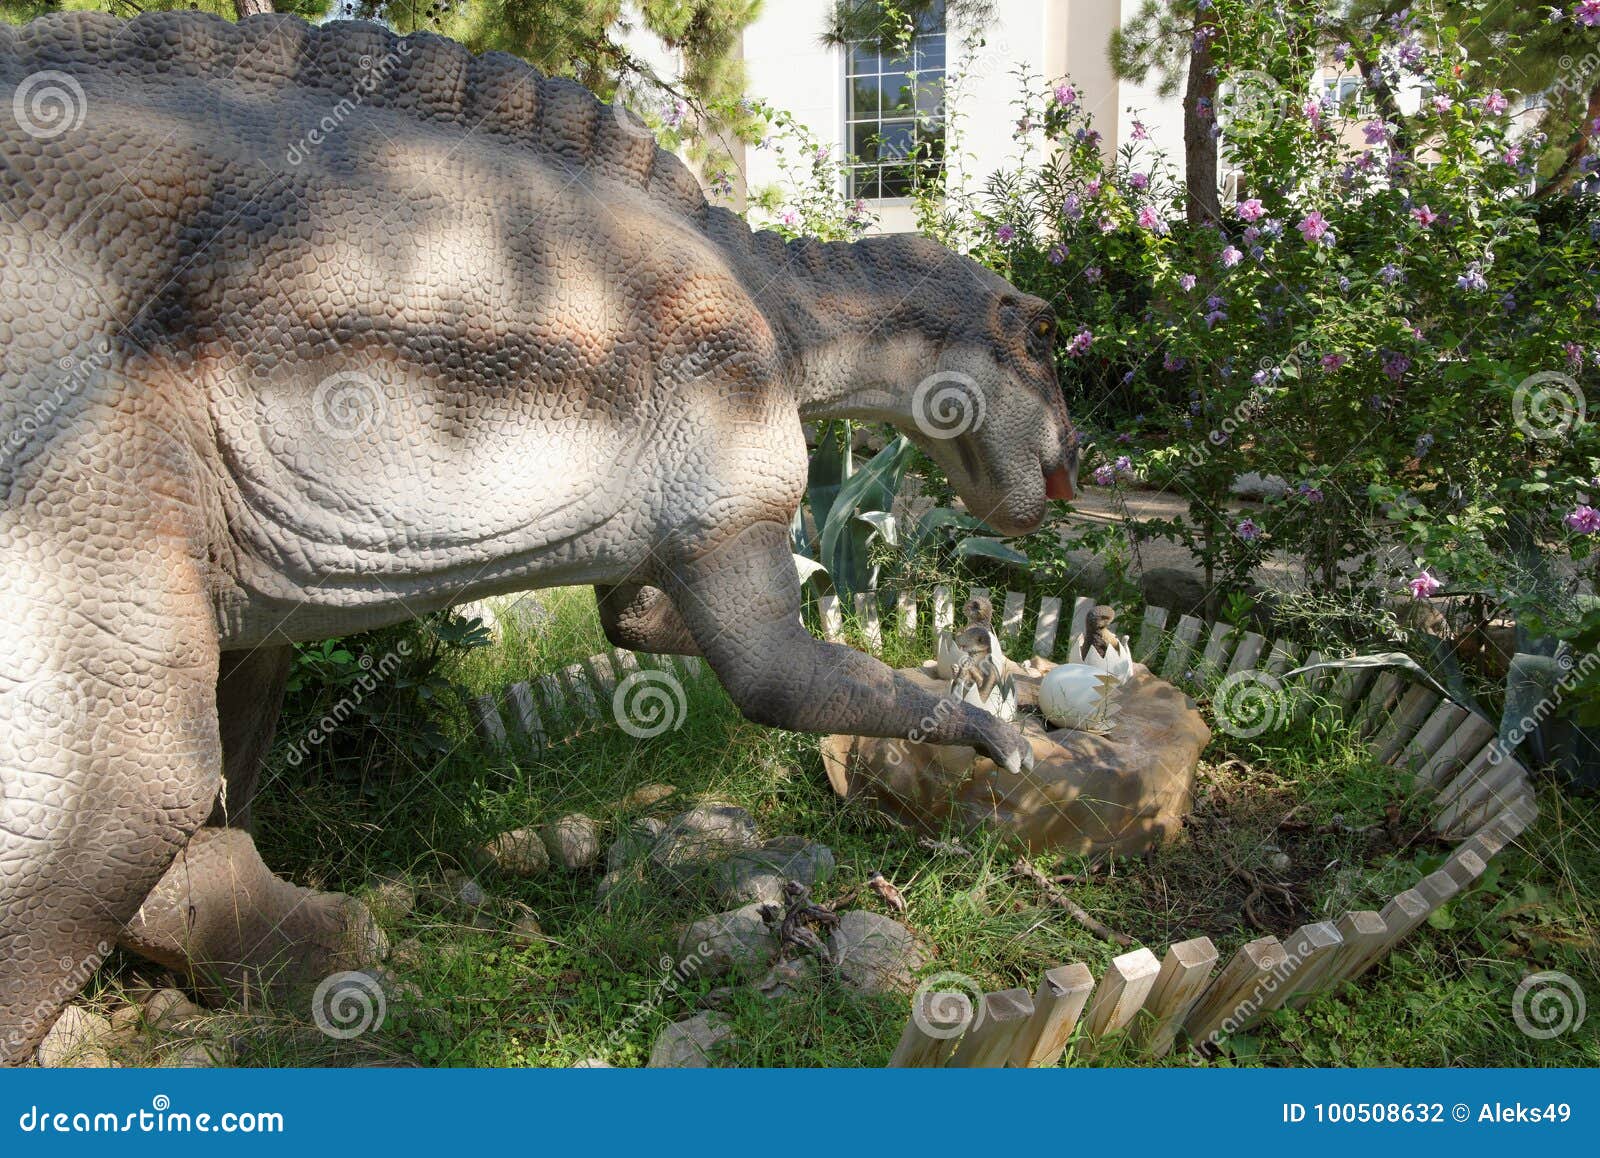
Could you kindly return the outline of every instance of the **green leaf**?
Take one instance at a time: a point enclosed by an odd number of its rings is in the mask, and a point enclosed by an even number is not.
[[[904,474],[915,455],[915,447],[903,436],[899,436],[862,468],[842,483],[821,532],[821,561],[832,579],[836,593],[849,604],[856,593],[867,590],[870,585],[869,541],[877,528],[857,516],[868,512],[887,511],[892,504]]]
[[[1019,567],[1027,567],[1030,561],[1025,554],[995,539],[971,537],[958,541],[955,549],[957,554],[964,557],[983,557],[992,558]]]

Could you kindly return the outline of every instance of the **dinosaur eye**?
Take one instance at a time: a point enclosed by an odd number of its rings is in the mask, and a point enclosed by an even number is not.
[[[1052,328],[1051,323],[1046,319],[1042,318],[1035,322],[1033,329],[1035,335],[1041,339],[1046,338],[1050,335]]]

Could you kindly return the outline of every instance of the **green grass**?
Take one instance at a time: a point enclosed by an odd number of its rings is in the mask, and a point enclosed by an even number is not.
[[[445,758],[419,766],[406,758],[362,784],[274,765],[258,807],[257,840],[269,864],[298,883],[359,893],[376,870],[398,868],[425,882],[472,868],[471,850],[495,833],[581,810],[606,824],[608,841],[628,815],[616,802],[644,783],[671,783],[677,793],[645,811],[665,818],[699,798],[727,800],[751,810],[765,835],[799,833],[833,848],[840,871],[816,896],[823,903],[860,890],[852,905],[883,909],[862,882],[875,869],[895,880],[912,904],[905,919],[931,950],[931,969],[964,972],[986,988],[1033,987],[1045,967],[1082,960],[1099,972],[1119,949],[1097,939],[1008,873],[1017,852],[994,839],[958,833],[971,858],[937,854],[866,806],[835,799],[822,772],[816,740],[747,724],[710,677],[692,686],[681,728],[647,741],[608,727],[543,753],[489,751],[465,733]],[[731,1063],[778,1066],[882,1066],[908,1014],[906,998],[857,996],[837,984],[819,984],[788,1003],[773,1004],[746,991],[713,995],[721,980],[667,985],[666,959],[686,923],[721,908],[709,895],[625,890],[603,906],[594,898],[598,873],[552,871],[531,881],[479,875],[496,904],[475,923],[428,897],[387,931],[400,952],[390,966],[407,988],[381,1029],[344,1044],[322,1037],[294,1010],[216,1018],[245,1064],[372,1064],[562,1066],[596,1055],[616,1065],[641,1065],[659,1028],[714,999],[736,1024]],[[1352,743],[1342,728],[1315,714],[1291,732],[1258,744],[1218,736],[1203,756],[1194,821],[1180,839],[1148,858],[1120,859],[1069,892],[1097,917],[1160,954],[1170,942],[1206,933],[1224,954],[1261,933],[1243,911],[1252,886],[1235,868],[1258,871],[1274,845],[1291,859],[1280,874],[1294,897],[1254,905],[1256,919],[1276,933],[1353,908],[1374,907],[1442,862],[1448,847],[1415,838],[1426,829],[1427,805]],[[1485,879],[1358,984],[1234,1039],[1215,1065],[1600,1065],[1600,1014],[1559,1039],[1533,1041],[1514,1026],[1510,1004],[1517,981],[1532,970],[1562,970],[1600,999],[1597,812],[1594,803],[1544,791],[1540,824],[1494,863]],[[542,593],[553,618],[532,638],[511,627],[501,645],[468,655],[454,675],[481,692],[551,670],[606,647],[587,590]],[[1089,1059],[1069,1050],[1068,1064],[1151,1064],[1124,1043],[1112,1040]],[[886,626],[891,662],[908,663],[930,654],[931,636],[899,641]],[[149,968],[124,959],[99,981],[104,999]],[[519,944],[509,925],[531,912],[545,939]],[[1080,857],[1039,856],[1046,871],[1088,873]],[[1319,832],[1339,812],[1348,826],[1381,825],[1366,835]],[[1192,1064],[1182,1050],[1162,1064]],[[280,750],[297,725],[284,720]]]

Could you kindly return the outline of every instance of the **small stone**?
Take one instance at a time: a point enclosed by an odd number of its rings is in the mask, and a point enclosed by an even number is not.
[[[677,790],[672,785],[657,783],[650,783],[635,789],[619,801],[617,806],[619,810],[628,811],[646,808],[674,794]]]
[[[180,991],[173,988],[164,988],[155,991],[146,998],[143,1004],[143,1013],[146,1023],[155,1028],[170,1029],[203,1015],[205,1011]]]
[[[1288,869],[1291,865],[1292,861],[1288,854],[1282,852],[1278,852],[1271,855],[1268,860],[1269,867],[1280,872]]]
[[[481,867],[492,867],[507,875],[526,878],[540,875],[549,868],[550,855],[540,834],[529,828],[520,828],[498,834],[475,852],[475,862]]]
[[[903,991],[913,988],[913,972],[925,964],[925,957],[909,930],[890,918],[863,910],[853,910],[842,914],[830,937],[829,948],[837,975],[849,986],[865,993],[877,993]]]
[[[701,1013],[663,1028],[653,1045],[648,1064],[649,1068],[705,1068],[712,1065],[714,1056],[720,1046],[732,1037],[732,1028],[726,1017],[713,1011]]]
[[[106,1068],[111,1062],[104,1045],[111,1033],[111,1023],[106,1017],[77,1005],[67,1005],[40,1044],[37,1053],[38,1065],[44,1068]]]
[[[766,841],[756,849],[738,852],[714,870],[714,886],[719,897],[727,903],[756,902],[781,905],[785,902],[784,889],[788,880],[795,880],[810,888],[831,877],[835,870],[835,859],[831,849],[798,836],[783,836]]]
[[[608,875],[630,866],[644,857],[650,852],[666,827],[666,822],[655,818],[641,818],[631,822],[619,837],[609,846],[606,856]]]
[[[1264,475],[1256,471],[1249,471],[1236,476],[1230,486],[1231,493],[1237,497],[1260,501],[1283,498],[1288,493],[1288,483],[1284,478],[1274,475]]]
[[[509,930],[510,939],[515,943],[525,947],[541,946],[547,943],[542,928],[536,918],[531,915],[524,915],[513,922]]]
[[[609,1062],[597,1057],[589,1057],[581,1060],[575,1063],[571,1068],[614,1068]]]
[[[679,971],[686,977],[713,977],[734,969],[750,973],[764,968],[776,954],[779,945],[776,933],[761,917],[761,904],[751,903],[737,909],[704,918],[691,924],[679,941]]]
[[[390,963],[397,968],[408,970],[416,969],[427,961],[428,953],[418,938],[410,937],[396,944],[390,954]]]
[[[416,888],[405,873],[398,869],[382,869],[369,879],[365,892],[365,900],[374,918],[384,925],[393,925],[408,916],[414,908],[417,898]]]
[[[203,1043],[195,1042],[187,1045],[164,1057],[161,1063],[164,1068],[213,1068],[230,1066],[233,1061],[231,1052],[224,1043]]]
[[[580,813],[574,813],[562,817],[538,830],[551,860],[570,870],[580,870],[593,865],[600,857],[600,826],[592,818]]]
[[[818,968],[816,958],[809,955],[781,961],[774,964],[762,978],[753,984],[753,988],[764,997],[770,1000],[781,1000],[796,996],[800,989],[816,978]]]
[[[651,863],[675,883],[682,885],[690,883],[709,865],[722,860],[735,852],[756,847],[759,843],[755,821],[746,810],[729,804],[705,804],[676,816],[669,822],[649,855]]]
[[[468,910],[477,910],[489,905],[489,895],[474,878],[455,870],[445,873],[445,882],[449,899],[454,904]]]

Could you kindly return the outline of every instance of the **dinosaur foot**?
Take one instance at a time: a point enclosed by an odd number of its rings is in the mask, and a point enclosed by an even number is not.
[[[252,1004],[267,1000],[302,1004],[303,997],[328,977],[374,963],[387,953],[387,940],[366,906],[348,896],[305,889],[276,877],[262,862],[248,833],[238,829],[206,828],[197,832],[118,939],[122,947],[186,975],[203,998],[213,1002],[232,1000]]]

